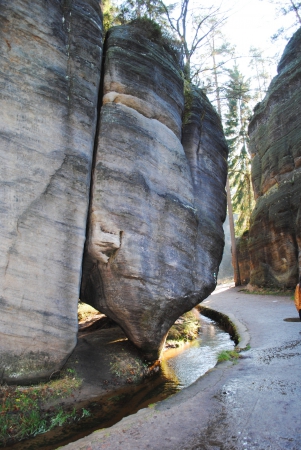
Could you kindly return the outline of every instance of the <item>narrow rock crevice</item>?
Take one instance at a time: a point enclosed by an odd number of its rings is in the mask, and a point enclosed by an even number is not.
[[[104,82],[103,78],[105,61],[106,45],[106,37],[103,41],[102,60],[101,67],[100,80],[98,88],[97,113],[96,125],[95,130],[94,139],[93,152],[90,175],[89,200],[87,214],[86,224],[85,243],[82,258],[81,280],[80,285],[80,298],[84,297],[83,275],[85,272],[85,261],[88,250],[89,241],[90,225],[90,219],[92,212],[93,194],[94,176],[97,158],[97,152],[99,141],[99,135],[101,116],[102,101],[103,99]],[[85,298],[85,302],[89,304],[87,298]]]

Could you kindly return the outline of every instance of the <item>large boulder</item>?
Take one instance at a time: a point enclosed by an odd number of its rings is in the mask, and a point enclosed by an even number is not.
[[[226,196],[225,187],[227,172],[227,164],[228,148],[225,140],[220,118],[206,96],[200,89],[192,88],[189,94],[189,107],[187,121],[183,127],[182,142],[188,163],[191,170],[193,186],[194,200],[198,222],[196,231],[195,254],[192,269],[194,273],[194,288],[197,292],[197,296],[200,301],[207,297],[215,288],[219,267],[223,253],[224,245],[224,236],[223,225],[226,213]]]
[[[0,5],[0,156],[0,216],[0,381],[27,382],[48,376],[60,368],[76,344],[77,330],[77,308],[89,197],[90,177],[96,125],[102,50],[102,28],[100,7],[98,0],[74,0],[70,2],[51,0],[1,0]]]
[[[174,52],[166,46],[163,39],[146,24],[142,27],[130,25],[114,28],[108,33],[105,55],[103,102],[93,178],[88,236],[84,260],[81,299],[103,312],[119,323],[131,341],[141,349],[149,360],[158,359],[169,328],[180,315],[197,304],[215,288],[217,273],[223,246],[222,224],[225,212],[226,147],[218,117],[201,92],[197,93],[196,104],[203,102],[196,113],[197,132],[191,131],[197,141],[185,143],[185,151],[180,141],[184,102],[182,78]]]
[[[293,287],[297,284],[298,273],[301,263],[301,131],[300,123],[301,107],[301,29],[299,29],[289,42],[278,66],[278,74],[273,80],[263,101],[256,107],[249,127],[250,143],[250,149],[252,156],[252,178],[256,201],[256,205],[251,218],[249,244],[250,258],[251,284],[263,286]]]

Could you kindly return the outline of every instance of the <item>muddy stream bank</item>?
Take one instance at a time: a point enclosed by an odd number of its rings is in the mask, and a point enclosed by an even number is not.
[[[171,348],[166,350],[160,366],[150,367],[143,363],[138,351],[125,337],[121,329],[115,326],[105,329],[79,333],[79,343],[76,350],[67,363],[68,368],[75,370],[79,377],[83,379],[81,387],[68,398],[60,403],[65,407],[72,407],[88,412],[86,417],[82,417],[80,421],[61,427],[57,427],[51,431],[8,447],[15,450],[51,450],[86,436],[95,430],[112,426],[126,416],[135,413],[141,408],[150,407],[155,403],[164,399],[190,385],[209,370],[216,365],[218,354],[224,350],[232,350],[235,345],[229,334],[222,329],[216,322],[200,314],[200,330],[197,339],[183,345],[179,348]]]

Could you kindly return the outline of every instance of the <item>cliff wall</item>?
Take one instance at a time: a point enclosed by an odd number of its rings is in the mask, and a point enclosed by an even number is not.
[[[256,205],[252,214],[249,241],[251,280],[251,284],[262,286],[273,286],[294,287],[297,282],[301,259],[301,209],[301,129],[300,125],[301,105],[301,29],[299,29],[289,42],[278,66],[278,74],[273,80],[263,101],[256,107],[249,127],[250,143],[250,149],[252,156],[252,178],[256,201]]]
[[[98,0],[50,1],[28,0],[3,0],[0,4],[0,130],[0,215],[0,379],[13,382],[27,381],[48,376],[59,368],[76,345],[77,331],[77,308],[83,249],[85,239],[91,168],[97,116],[97,105],[102,53],[102,23]]]
[[[187,160],[191,170],[194,199],[194,205],[197,211],[198,223],[196,234],[196,241],[194,267],[195,289],[198,293],[199,302],[209,295],[215,288],[218,271],[224,248],[224,237],[223,224],[226,212],[226,198],[225,187],[227,172],[227,161],[228,149],[226,145],[220,118],[204,93],[198,89],[192,87],[190,111],[188,123],[183,126],[182,141]]]
[[[227,149],[218,117],[202,92],[192,89],[188,124],[181,126],[184,107],[183,82],[177,56],[157,30],[149,23],[114,28],[107,35],[103,77],[101,81],[102,53],[102,23],[99,2],[95,0],[3,1],[0,5],[0,130],[1,177],[0,190],[0,306],[0,382],[25,383],[48,377],[61,368],[77,343],[77,311],[80,283],[82,300],[94,306],[118,322],[132,342],[138,346],[149,360],[158,358],[169,328],[180,315],[204,299],[214,289],[223,247],[222,223],[225,215],[225,186]]]

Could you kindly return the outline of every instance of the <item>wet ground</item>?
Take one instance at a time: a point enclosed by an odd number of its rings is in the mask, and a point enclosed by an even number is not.
[[[295,320],[297,316],[293,301],[288,297],[279,297],[245,294],[237,288],[221,287],[202,304],[227,314],[238,327],[242,339],[239,345],[244,348],[249,343],[251,348],[242,352],[242,357],[237,364],[227,362],[218,365],[190,386],[169,398],[124,419],[110,428],[98,431],[89,436],[63,448],[67,450],[130,449],[219,450],[279,450],[299,450],[301,446],[300,417],[300,404],[301,388],[300,379],[301,357],[301,322]]]
[[[62,445],[66,445],[90,434],[100,428],[109,427],[120,421],[124,417],[165,399],[191,384],[216,365],[218,354],[224,350],[232,350],[235,345],[229,334],[221,329],[214,321],[201,315],[195,309],[195,314],[199,319],[198,323],[199,333],[197,338],[182,345],[178,348],[169,348],[165,350],[160,370],[141,380],[141,370],[145,370],[136,348],[129,343],[120,328],[111,324],[106,324],[107,320],[93,321],[92,329],[84,325],[80,334],[78,344],[74,353],[68,362],[69,367],[76,371],[83,381],[78,389],[73,390],[68,398],[54,400],[64,407],[74,407],[87,413],[81,419],[55,428],[50,431],[15,444],[9,447],[13,450],[53,450]]]

